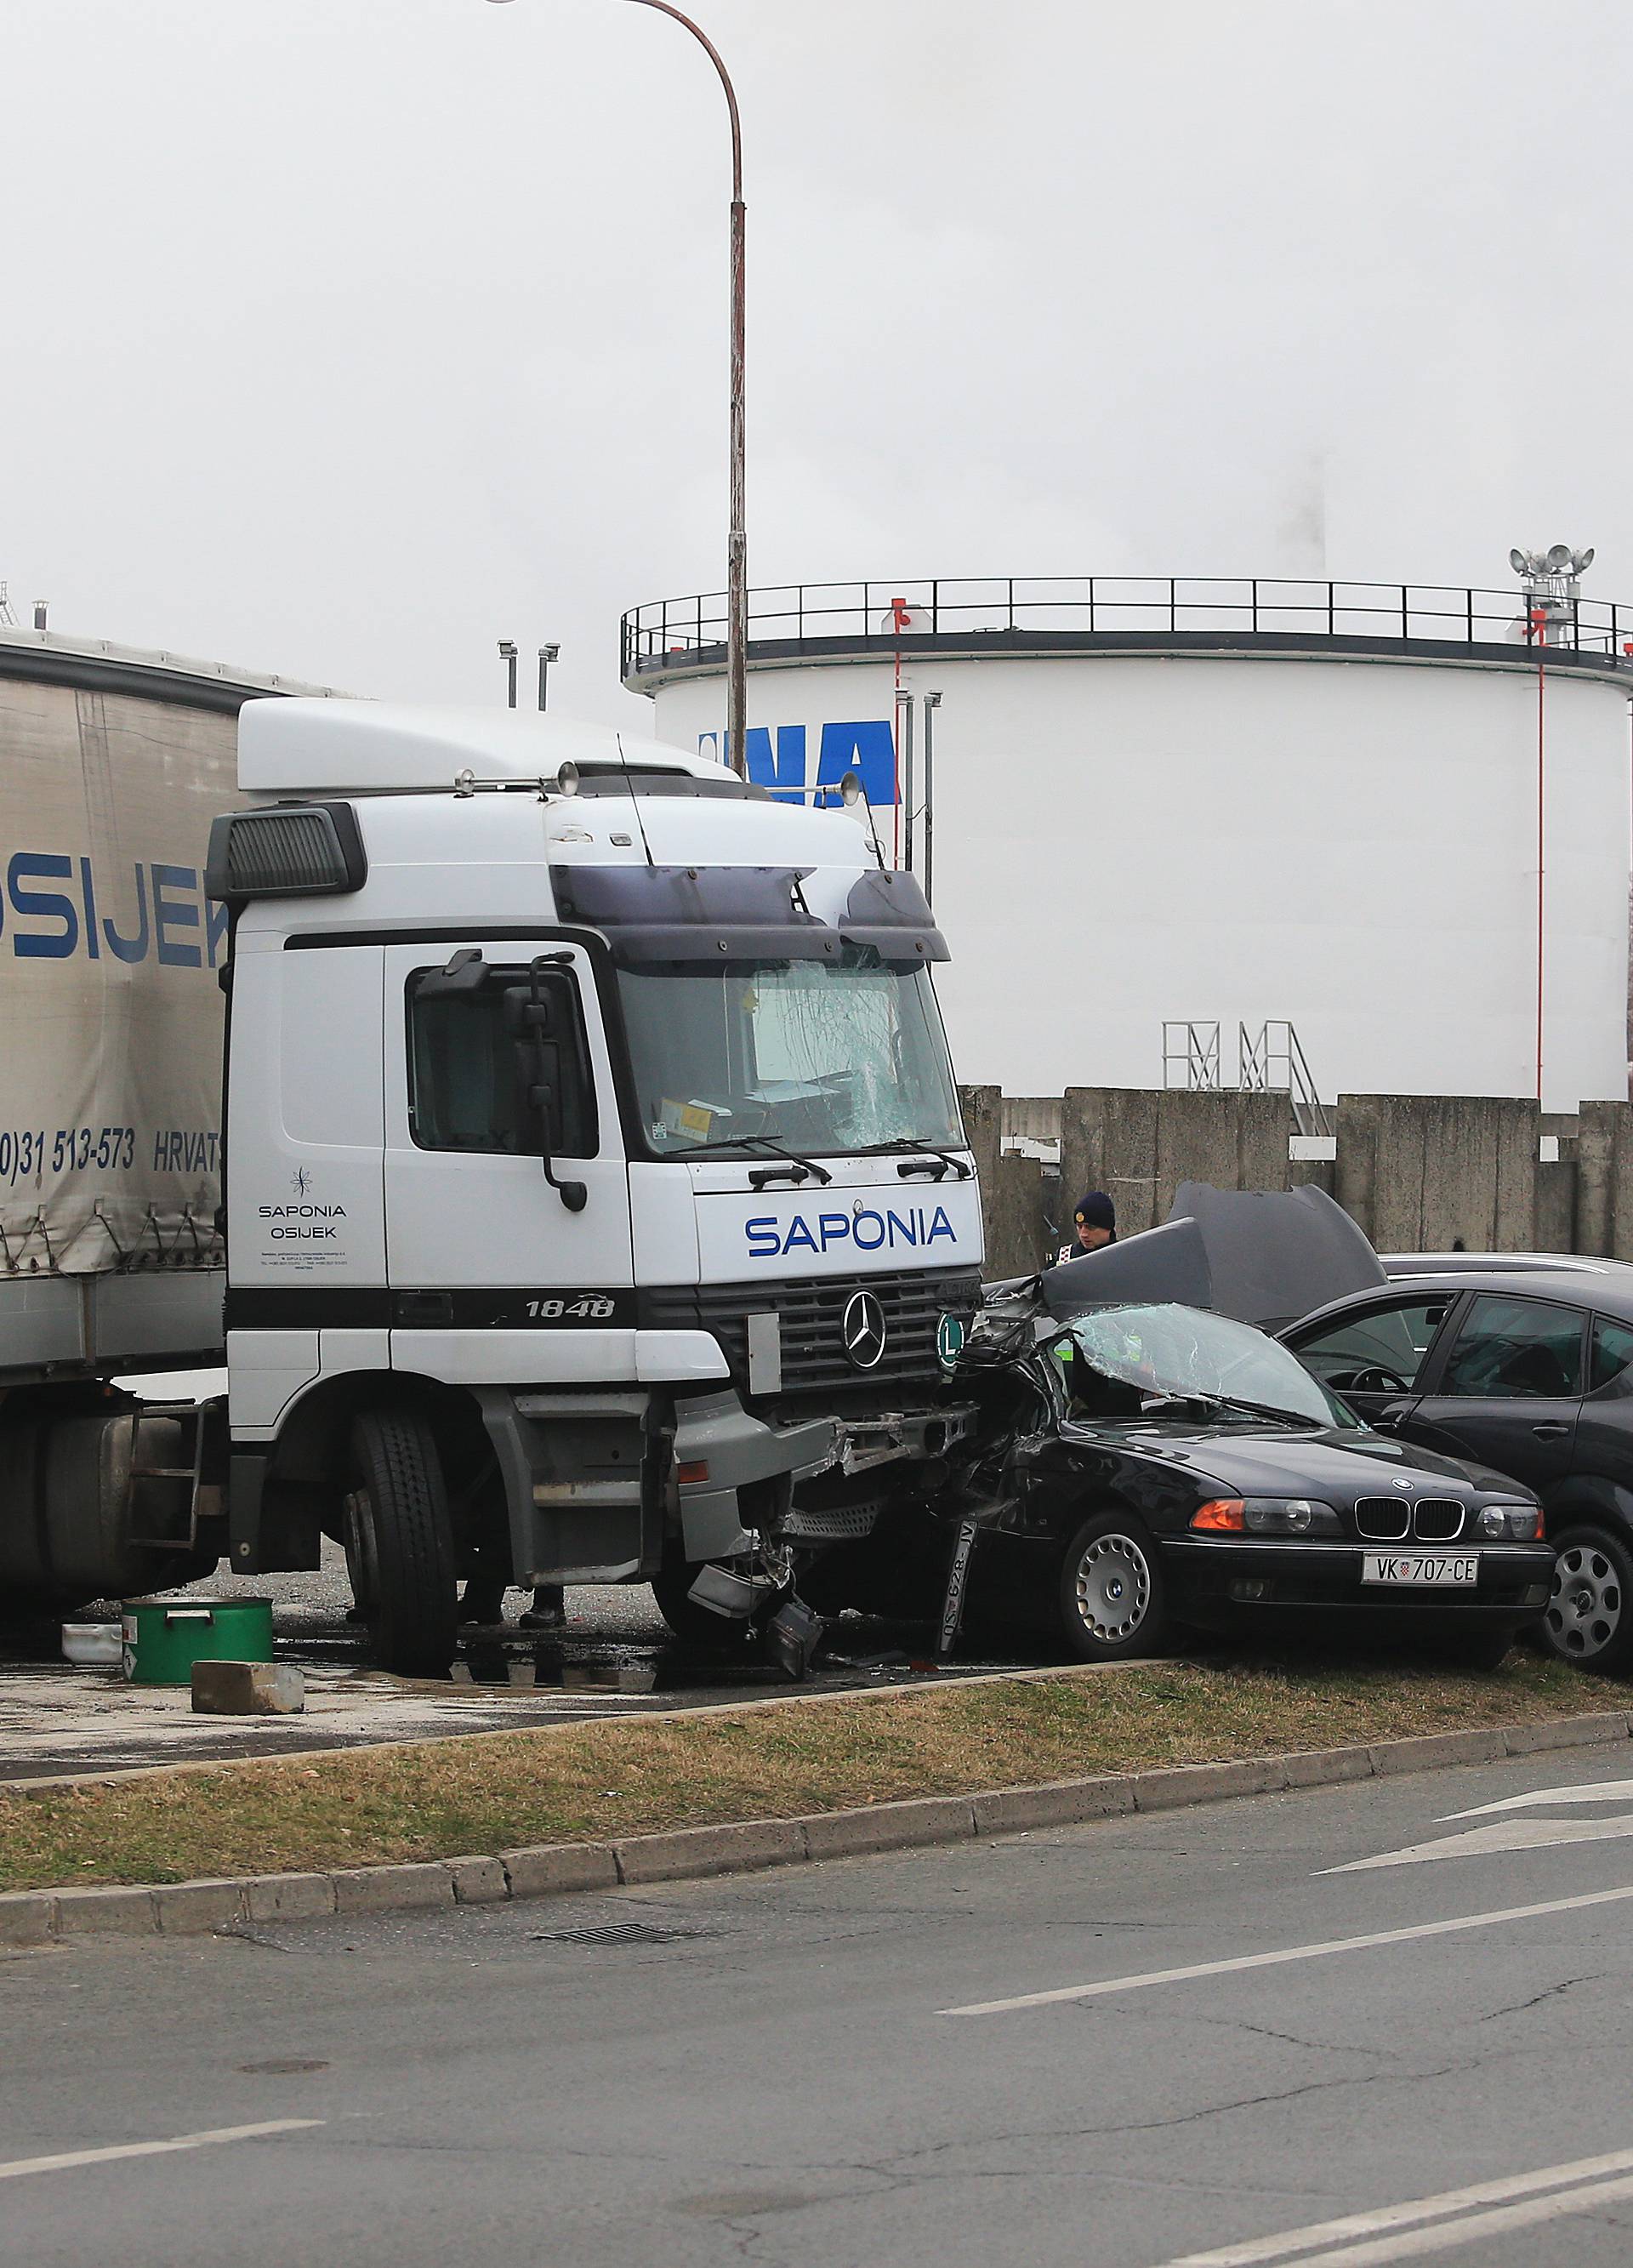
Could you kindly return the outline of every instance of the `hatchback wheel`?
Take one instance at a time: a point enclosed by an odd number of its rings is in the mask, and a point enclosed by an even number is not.
[[[1555,1539],[1556,1560],[1552,1594],[1540,1631],[1547,1649],[1563,1661],[1600,1673],[1622,1669],[1633,1651],[1633,1555],[1621,1538],[1606,1530],[1585,1528],[1569,1530]]]
[[[1072,1652],[1081,1660],[1096,1660],[1141,1657],[1159,1650],[1167,1624],[1161,1567],[1150,1535],[1139,1521],[1117,1513],[1093,1516],[1076,1533],[1064,1555],[1058,1590],[1058,1612],[1063,1632]]]

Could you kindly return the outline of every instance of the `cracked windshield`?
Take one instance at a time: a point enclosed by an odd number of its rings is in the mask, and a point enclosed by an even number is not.
[[[1323,1426],[1357,1423],[1284,1347],[1249,1326],[1190,1307],[1166,1304],[1114,1307],[1077,1318],[1051,1350],[1073,1403],[1098,1416],[1137,1415],[1147,1399],[1224,1396],[1308,1419]]]
[[[620,971],[619,981],[642,1126],[651,1149],[665,1156],[761,1141],[806,1152],[855,1152],[911,1141],[961,1148],[963,1137],[942,1027],[928,971],[869,965],[853,946],[842,962],[770,960],[704,970],[687,967]]]

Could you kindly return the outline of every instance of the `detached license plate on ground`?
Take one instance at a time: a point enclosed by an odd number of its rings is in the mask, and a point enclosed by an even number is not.
[[[1364,1554],[1363,1584],[1403,1586],[1475,1586],[1477,1580],[1477,1557],[1470,1554],[1453,1556],[1423,1554],[1383,1555]]]

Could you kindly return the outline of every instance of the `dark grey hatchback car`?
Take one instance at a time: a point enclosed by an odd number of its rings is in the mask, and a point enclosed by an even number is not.
[[[1394,1273],[1388,1286],[1351,1295],[1306,1315],[1281,1336],[1308,1368],[1377,1429],[1455,1457],[1475,1459],[1523,1483],[1541,1498],[1556,1561],[1553,1594],[1538,1634],[1557,1657],[1586,1669],[1621,1670],[1633,1659],[1633,1272],[1578,1269],[1564,1258],[1552,1270],[1530,1255],[1521,1263],[1446,1266],[1416,1275]]]

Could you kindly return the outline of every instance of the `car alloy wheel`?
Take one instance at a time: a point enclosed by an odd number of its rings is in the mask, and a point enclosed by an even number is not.
[[[1078,1559],[1075,1578],[1075,1591],[1079,1617],[1090,1637],[1102,1645],[1120,1645],[1135,1638],[1150,1609],[1152,1588],[1150,1564],[1139,1544],[1129,1535],[1113,1530],[1095,1538]]]
[[[1552,1594],[1544,1616],[1543,1631],[1552,1650],[1563,1660],[1597,1668],[1607,1667],[1625,1650],[1626,1587],[1621,1557],[1608,1540],[1589,1532],[1560,1538]]]

